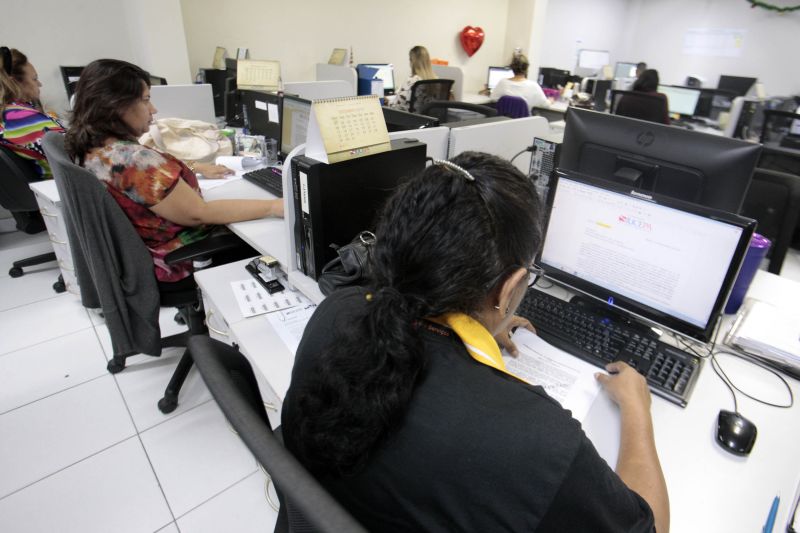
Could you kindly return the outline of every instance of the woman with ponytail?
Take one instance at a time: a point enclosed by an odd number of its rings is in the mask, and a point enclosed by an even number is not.
[[[449,161],[437,161],[399,189],[384,207],[376,232],[371,286],[339,290],[323,301],[308,324],[296,354],[291,384],[282,407],[283,436],[287,447],[368,530],[387,532],[426,531],[653,531],[667,531],[666,494],[654,450],[649,410],[649,393],[642,377],[624,363],[613,363],[612,375],[600,379],[623,413],[623,442],[635,442],[620,449],[619,476],[600,458],[576,421],[540,387],[524,382],[508,372],[501,356],[501,346],[515,355],[510,330],[531,325],[513,314],[539,270],[531,264],[542,242],[540,202],[529,180],[504,159],[468,151]]]
[[[44,134],[49,131],[65,132],[63,126],[55,119],[45,113],[39,100],[41,84],[36,70],[23,53],[18,50],[2,46],[0,50],[0,61],[3,65],[0,69],[0,143],[22,157],[34,161],[40,178],[51,178],[52,174],[41,144]]]

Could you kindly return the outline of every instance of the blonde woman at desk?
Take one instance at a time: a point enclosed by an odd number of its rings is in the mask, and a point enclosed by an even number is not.
[[[522,54],[515,54],[509,66],[513,70],[514,76],[510,78],[500,80],[490,94],[491,101],[495,102],[503,96],[513,96],[520,97],[526,100],[529,110],[534,107],[549,108],[550,102],[545,95],[541,87],[535,82],[527,78],[527,74],[529,66],[529,60]]]
[[[465,151],[450,162],[436,162],[397,191],[386,205],[379,220],[373,252],[373,281],[370,286],[341,289],[322,302],[308,324],[296,354],[291,383],[281,410],[285,445],[369,531],[393,532],[506,531],[569,532],[669,531],[669,507],[666,488],[656,452],[650,412],[650,393],[643,377],[624,363],[611,363],[599,381],[621,410],[622,436],[616,473],[605,463],[581,429],[580,424],[540,387],[526,383],[507,371],[499,348],[516,353],[509,336],[513,327],[532,327],[513,313],[540,271],[531,264],[542,242],[540,205],[535,191],[525,176],[505,160],[486,154]]]
[[[398,91],[390,107],[408,112],[411,95],[411,89],[416,82],[423,80],[436,79],[437,77],[433,72],[429,54],[426,48],[422,46],[415,46],[409,52],[409,57],[411,72],[412,74]]]
[[[66,150],[76,162],[90,170],[100,179],[128,217],[151,253],[154,262],[156,278],[162,284],[180,283],[191,279],[192,269],[190,262],[167,266],[164,258],[169,252],[206,237],[216,225],[273,216],[283,217],[283,200],[222,200],[205,202],[201,196],[196,176],[186,164],[171,156],[140,145],[136,139],[148,130],[156,110],[150,101],[150,78],[148,73],[135,65],[123,61],[104,59],[92,62],[84,69],[77,86],[71,126],[65,137]]]

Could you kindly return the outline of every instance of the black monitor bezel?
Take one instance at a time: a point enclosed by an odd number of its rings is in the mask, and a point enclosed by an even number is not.
[[[731,213],[701,206],[666,196],[655,194],[645,195],[638,191],[619,184],[582,173],[560,169],[556,169],[550,181],[547,199],[545,230],[543,234],[543,244],[549,228],[549,216],[561,177],[639,199],[730,224],[742,228],[742,234],[739,241],[705,327],[700,327],[638,302],[630,298],[562,271],[542,261],[542,252],[545,246],[541,246],[536,258],[536,264],[544,269],[546,277],[602,303],[621,310],[658,327],[667,329],[702,342],[709,342],[712,336],[734,284],[756,226],[756,221]]]
[[[284,93],[280,99],[279,110],[280,124],[280,138],[278,147],[281,160],[282,162],[288,156],[288,152],[284,152],[284,148],[283,144],[284,138],[283,132],[284,120],[284,103],[287,99],[305,104],[309,106],[309,113],[311,112],[311,108],[313,101],[308,99],[302,98],[298,96]]]
[[[761,145],[744,141],[626,117],[570,107],[566,115],[566,125],[559,162],[560,166],[566,170],[596,174],[595,170],[581,167],[582,153],[587,145],[617,154],[618,158],[656,166],[661,172],[661,167],[673,169],[715,182],[700,189],[696,198],[682,198],[708,207],[736,213],[740,211],[762,149]],[[732,174],[738,180],[733,183],[727,181]],[[746,177],[740,173],[750,169]],[[651,189],[642,189],[649,194]]]

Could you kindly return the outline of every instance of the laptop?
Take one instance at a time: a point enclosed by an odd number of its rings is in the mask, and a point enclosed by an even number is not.
[[[489,90],[493,90],[501,79],[505,79],[510,78],[514,76],[513,70],[507,67],[493,66],[488,67],[487,82],[487,87]]]

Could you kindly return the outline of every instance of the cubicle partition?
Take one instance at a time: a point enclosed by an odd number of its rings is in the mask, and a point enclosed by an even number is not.
[[[436,76],[441,79],[451,79],[455,81],[451,89],[454,95],[454,99],[457,101],[463,101],[463,73],[460,67],[444,65],[432,65],[433,71]]]
[[[216,117],[212,87],[210,84],[191,84],[187,85],[155,85],[151,87],[151,102],[157,109],[156,119],[165,118],[178,118],[204,121],[212,124],[216,124]]]
[[[330,80],[328,81],[318,81],[286,82],[284,85],[284,92],[288,94],[293,94],[305,99],[310,100],[354,96],[357,94],[350,83],[342,80]]]
[[[392,140],[405,138],[417,140],[427,145],[426,156],[436,159],[447,159],[448,155],[448,150],[450,129],[446,127],[436,127],[434,128],[428,128],[390,132],[389,136]]]
[[[451,129],[448,154],[450,158],[465,151],[472,150],[487,152],[505,158],[509,160],[521,151],[533,144],[534,137],[544,137],[550,133],[549,123],[544,117],[527,117],[518,119],[480,124]],[[527,152],[518,156],[514,161],[515,166],[527,175],[530,167],[531,152]]]
[[[316,66],[316,81],[343,81],[349,84],[352,88],[354,95],[357,91],[357,76],[356,71],[353,67],[347,66],[333,65],[325,63],[318,63]]]

